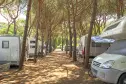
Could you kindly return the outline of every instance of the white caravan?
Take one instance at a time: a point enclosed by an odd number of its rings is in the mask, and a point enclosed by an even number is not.
[[[16,36],[0,36],[0,64],[9,63],[12,65],[19,65],[20,57],[20,49],[21,51],[20,42],[20,37]]]
[[[34,38],[28,38],[27,41],[27,53],[26,58],[33,58],[34,57],[35,49],[36,39]]]
[[[26,59],[33,58],[35,53],[35,49],[36,39],[34,38],[28,38],[27,41],[27,53],[26,51],[27,55],[26,53]],[[38,41],[38,46],[37,55],[40,51],[41,53],[41,41]]]
[[[107,51],[102,54],[98,55],[97,57],[93,59],[91,66],[91,70],[94,76],[98,77],[100,79],[105,82],[117,84],[126,84],[126,36],[124,32],[126,32],[126,18],[122,19],[117,21],[121,21],[120,22],[117,27],[114,27],[109,30],[104,31],[101,35],[102,37],[113,38],[117,39],[110,47]],[[105,29],[109,29],[111,25],[109,26],[107,26],[109,27]],[[118,23],[116,22],[112,23],[114,24]]]
[[[98,55],[106,51],[110,46],[110,44],[114,42],[114,40],[112,39],[104,39],[98,36],[92,36],[91,38],[90,51],[90,57],[93,57]],[[85,55],[85,52],[87,44],[87,40],[88,36],[86,35],[84,36],[83,36],[80,38],[78,50],[79,51],[78,54],[82,56]]]

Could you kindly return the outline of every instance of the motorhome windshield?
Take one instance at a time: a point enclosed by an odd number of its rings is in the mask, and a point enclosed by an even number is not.
[[[125,55],[126,57],[126,40],[122,40],[114,42],[106,52],[106,53],[113,54]]]
[[[109,25],[105,31],[108,30],[115,28],[119,25],[120,22],[118,22],[110,26]]]

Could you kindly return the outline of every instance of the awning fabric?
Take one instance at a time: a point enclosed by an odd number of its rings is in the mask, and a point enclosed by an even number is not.
[[[93,42],[98,43],[112,43],[116,40],[112,39],[108,39],[97,36],[92,36],[91,39]]]

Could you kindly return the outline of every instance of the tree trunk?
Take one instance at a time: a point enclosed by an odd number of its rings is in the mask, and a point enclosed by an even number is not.
[[[27,13],[26,18],[26,22],[24,31],[23,42],[22,47],[22,51],[21,55],[20,60],[19,70],[21,70],[23,66],[25,54],[26,44],[27,34],[29,22],[29,16],[31,8],[32,0],[28,0]]]
[[[38,24],[36,31],[36,35],[35,48],[35,52],[34,56],[35,54],[34,59],[34,63],[38,62],[37,61],[38,49],[38,28],[40,28],[39,21]]]
[[[124,4],[123,0],[116,0],[117,6],[117,17],[118,19],[124,15]]]
[[[85,63],[85,68],[89,68],[88,65],[89,65],[89,61],[90,51],[90,46],[92,33],[93,26],[95,22],[96,15],[97,11],[97,0],[92,0],[93,4],[93,10],[91,19],[90,26],[88,33],[87,46],[86,47],[87,49],[86,50]]]
[[[74,27],[73,33],[74,31],[74,44],[73,57],[73,61],[77,61],[76,52],[76,43],[77,45],[76,36],[76,30],[74,26],[73,29]]]
[[[119,20],[120,16],[120,7],[119,0],[116,0],[117,6],[117,17]]]
[[[6,34],[8,34],[11,24],[8,23],[8,25],[7,29]]]
[[[46,45],[46,56],[48,53],[48,42],[49,42],[47,38]]]
[[[35,48],[35,50],[34,63],[38,62],[37,61],[38,49],[38,31],[40,28],[40,10],[41,12],[40,7],[40,0],[38,0],[38,13],[37,22],[36,35]]]
[[[103,28],[107,27],[106,26],[106,13],[103,17]]]
[[[49,53],[53,52],[52,51],[52,41],[51,36],[50,34],[49,41]]]
[[[50,24],[49,31],[49,53],[53,52],[52,51],[52,43],[51,40],[52,42],[51,35],[51,26]]]
[[[16,24],[16,19],[13,19],[14,23],[14,35],[18,34],[17,33]]]
[[[56,37],[53,42],[53,46],[55,50],[56,48]]]
[[[43,54],[45,53],[43,53],[44,41],[44,37],[42,33],[41,40],[42,38],[41,49],[41,56],[45,56]]]
[[[121,5],[120,10],[121,10],[120,13],[123,18],[124,14],[124,0],[120,0],[120,7]]]
[[[66,44],[65,48],[69,47],[68,46],[68,38],[66,36]],[[66,50],[66,54],[68,54],[67,50],[65,49]]]
[[[66,47],[68,47],[68,36],[67,31],[68,33],[67,28],[65,25],[65,18],[63,23],[66,35],[65,34],[66,41],[66,45],[64,49],[65,49],[66,53],[67,54],[68,54],[68,50],[67,52]],[[63,16],[64,18],[64,14],[63,12]],[[65,29],[65,27],[66,27],[66,28]]]
[[[47,36],[46,47],[46,56],[48,54],[49,48],[49,31],[46,32],[48,33]]]
[[[74,39],[74,43],[73,56],[73,61],[77,61],[76,54],[76,42],[77,44],[76,39],[76,30],[75,26],[76,28],[76,24],[75,20],[76,16],[74,8],[74,5],[72,3],[72,7],[73,19],[73,31]],[[76,2],[77,2],[77,1],[76,0]]]
[[[68,14],[68,21],[69,33],[69,43],[70,47],[69,54],[71,58],[72,56],[72,36],[71,25],[70,27],[71,23],[70,18],[70,13],[69,6],[70,8],[69,3],[67,8]],[[67,48],[68,48],[68,47],[67,46]]]
[[[62,49],[61,49],[63,52],[63,42],[64,44],[63,36],[63,32],[62,34]]]

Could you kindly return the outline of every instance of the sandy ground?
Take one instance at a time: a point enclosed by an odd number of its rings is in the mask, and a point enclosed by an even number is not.
[[[82,64],[78,62],[73,63],[69,57],[64,53],[66,52],[62,52],[58,50],[54,51],[54,52],[47,56],[42,58],[38,58],[38,60],[36,64],[35,65],[32,61],[28,62],[30,61],[25,62],[24,67],[25,68],[21,71],[15,70],[10,70],[7,72],[3,72],[0,74],[4,75],[0,77],[0,84],[107,84],[102,82],[96,78],[91,78],[93,77],[89,76],[88,72],[85,70],[84,69]]]

